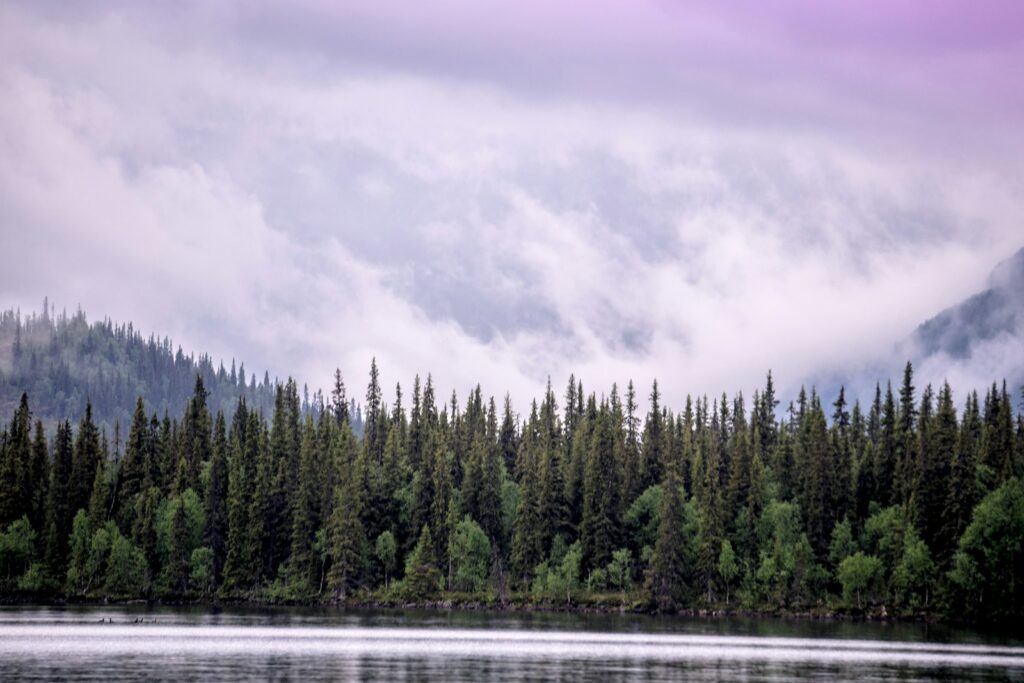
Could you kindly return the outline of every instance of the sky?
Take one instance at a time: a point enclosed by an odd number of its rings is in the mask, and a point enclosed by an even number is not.
[[[984,287],[992,267],[1024,245],[1024,3],[920,1],[546,1],[292,2],[3,2],[0,18],[0,304],[38,310],[43,299],[170,337],[183,347],[324,387],[336,367],[358,388],[376,356],[385,385],[431,373],[442,395],[481,384],[486,396],[510,392],[520,405],[541,392],[549,376],[559,393],[571,372],[598,394],[633,379],[641,396],[656,376],[666,400],[677,407],[686,395],[756,389],[770,368],[783,391],[836,368],[873,367],[926,319]]]

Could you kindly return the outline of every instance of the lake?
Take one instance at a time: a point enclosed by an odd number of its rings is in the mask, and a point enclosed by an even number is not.
[[[175,609],[130,606],[126,607],[0,608],[0,680],[246,679],[431,680],[460,681],[538,679],[552,680],[852,680],[950,680],[963,681],[1024,680],[1024,639],[941,627],[768,619],[709,619],[614,615],[416,611],[344,611],[321,609]]]

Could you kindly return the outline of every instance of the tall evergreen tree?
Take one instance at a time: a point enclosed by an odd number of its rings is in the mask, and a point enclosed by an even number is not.
[[[615,478],[616,422],[614,408],[607,403],[602,403],[597,416],[585,468],[583,511],[580,533],[582,549],[582,567],[584,573],[605,566],[611,558],[612,551],[619,547],[619,536],[620,530],[618,488]]]
[[[947,505],[952,483],[950,478],[951,468],[957,456],[958,424],[950,386],[945,382],[940,392],[934,418],[931,417],[930,397],[931,391],[929,387],[922,402],[921,414],[919,467],[913,494],[914,522],[922,539],[942,563],[948,562],[955,547],[945,534],[949,526]]]
[[[649,399],[650,403],[650,409],[645,422],[643,437],[641,491],[650,486],[660,483],[663,477],[663,453],[665,428],[660,403],[660,394],[658,388],[657,381],[653,381],[652,387]]]
[[[58,423],[53,448],[53,461],[48,495],[45,546],[45,563],[47,572],[51,579],[61,579],[65,576],[69,537],[72,524],[72,515],[70,493],[73,452],[71,427],[67,420]]]
[[[647,587],[657,608],[663,612],[674,612],[686,605],[689,589],[688,583],[692,569],[689,565],[686,552],[687,540],[684,535],[682,485],[678,461],[673,459],[667,464],[662,484],[662,498],[658,516],[657,536],[647,578]]]
[[[204,536],[205,545],[209,548],[212,554],[214,584],[219,585],[222,581],[227,552],[227,544],[229,532],[228,505],[229,483],[228,452],[229,448],[227,438],[225,417],[219,410],[214,423],[209,474],[209,481],[206,493],[206,515],[207,523]]]

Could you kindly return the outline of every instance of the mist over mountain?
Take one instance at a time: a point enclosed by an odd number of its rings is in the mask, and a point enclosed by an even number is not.
[[[83,413],[87,402],[92,404],[94,419],[100,424],[110,427],[119,422],[124,429],[129,423],[138,397],[143,397],[148,412],[177,418],[194,389],[197,375],[203,378],[210,406],[231,416],[240,398],[244,398],[250,407],[268,414],[274,407],[275,381],[264,370],[259,377],[246,371],[244,363],[236,366],[233,359],[229,370],[206,354],[187,354],[167,338],[143,337],[131,322],[116,325],[110,318],[90,323],[81,308],[73,315],[55,314],[45,302],[42,313],[25,313],[12,309],[0,313],[0,412],[9,413],[16,407],[22,393],[29,393],[34,416],[47,422],[76,417]]]
[[[1011,387],[1020,387],[1024,382],[1024,248],[998,265],[989,277],[986,289],[924,322],[915,331],[904,347],[917,362],[922,376],[947,379],[958,386],[980,386],[1005,378]]]
[[[808,388],[813,384],[824,398],[832,400],[841,386],[846,388],[847,397],[868,401],[873,397],[876,383],[884,387],[887,381],[897,382],[907,361],[913,363],[916,385],[919,389],[930,383],[937,387],[947,380],[957,391],[956,401],[962,402],[970,390],[982,391],[1005,380],[1012,395],[1019,396],[1024,384],[1024,248],[994,267],[983,290],[943,310],[920,324],[905,338],[888,350],[879,349],[872,359],[858,366],[837,367],[830,372],[819,373],[808,379]]]

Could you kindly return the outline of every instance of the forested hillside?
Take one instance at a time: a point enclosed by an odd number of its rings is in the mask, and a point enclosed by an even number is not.
[[[112,433],[115,424],[126,426],[131,419],[137,397],[142,396],[150,410],[178,418],[191,395],[196,375],[202,376],[208,394],[208,403],[212,410],[221,410],[230,417],[239,399],[244,397],[249,408],[269,414],[274,406],[275,384],[265,371],[260,381],[241,364],[226,370],[222,362],[216,366],[208,355],[185,355],[179,346],[175,351],[169,339],[145,338],[130,324],[116,325],[108,319],[90,324],[81,310],[69,317],[66,313],[56,315],[44,300],[42,315],[33,313],[23,318],[20,311],[8,310],[0,314],[0,414],[8,414],[16,408],[21,394],[26,392],[32,397],[34,414],[49,424],[58,420],[83,415],[88,400],[92,406],[93,419]],[[304,403],[307,410],[311,399],[307,396]]]
[[[991,620],[1024,616],[1024,421],[1006,387],[995,385],[983,396],[969,395],[959,416],[950,386],[915,388],[909,363],[899,388],[879,388],[870,406],[847,405],[843,392],[827,405],[812,389],[777,417],[772,377],[747,405],[743,396],[689,399],[678,413],[662,405],[656,383],[643,416],[632,385],[597,395],[571,377],[560,404],[551,388],[521,414],[475,389],[463,400],[438,401],[429,378],[386,406],[374,363],[366,395],[364,434],[356,437],[340,373],[329,401],[318,398],[305,413],[294,381],[276,385],[271,421],[240,398],[230,419],[211,406],[205,379],[197,376],[180,420],[162,416],[139,398],[121,451],[101,434],[89,404],[74,424],[64,419],[48,439],[25,396],[0,435],[0,572],[3,594],[132,597],[202,597],[318,601],[424,601],[468,593],[486,602],[531,601],[556,605],[603,602],[664,610],[728,606],[770,610],[867,610]]]

